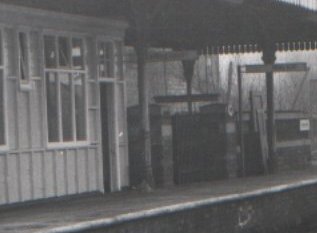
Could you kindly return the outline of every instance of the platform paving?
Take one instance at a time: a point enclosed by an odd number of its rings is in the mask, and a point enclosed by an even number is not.
[[[162,188],[149,193],[141,192],[135,190],[109,194],[104,195],[96,194],[83,197],[76,197],[66,200],[52,200],[48,202],[15,207],[0,207],[0,232],[3,233],[59,232],[63,232],[63,229],[75,229],[76,227],[89,226],[89,224],[117,221],[138,215],[139,217],[143,214],[155,211],[165,210],[170,207],[179,208],[197,203],[203,204],[205,200],[218,202],[217,201],[239,195],[258,193],[275,189],[299,186],[304,185],[308,183],[317,182],[317,167],[308,169],[304,171],[296,171],[266,176],[243,178],[221,181],[201,183],[175,187]]]

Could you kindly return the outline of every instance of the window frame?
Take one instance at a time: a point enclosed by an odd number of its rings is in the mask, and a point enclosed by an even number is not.
[[[115,56],[116,52],[115,44],[115,40],[113,39],[101,37],[98,37],[96,43],[96,48],[97,66],[97,71],[98,79],[101,81],[112,82],[117,80],[116,64],[116,60]],[[113,53],[112,62],[111,60],[113,72],[113,77],[105,77],[101,76],[100,72],[100,68],[101,62],[99,52],[101,42],[102,43],[109,43],[112,45]],[[105,65],[104,63],[103,65]]]
[[[48,149],[63,148],[85,147],[89,145],[90,141],[89,130],[89,104],[88,99],[89,95],[88,91],[88,78],[87,53],[87,41],[85,35],[81,34],[71,33],[61,33],[49,31],[44,31],[41,36],[42,40],[43,56],[44,82],[45,109],[46,131],[46,140]],[[75,99],[75,91],[74,93],[75,86],[72,77],[71,78],[71,100],[72,108],[71,112],[72,118],[72,133],[73,141],[64,141],[63,138],[62,115],[61,88],[60,76],[65,73],[71,76],[79,74],[83,76],[84,80],[83,84],[84,92],[84,98],[85,124],[85,128],[86,140],[77,140],[76,118]],[[48,117],[47,88],[47,73],[53,73],[56,75],[57,89],[57,104],[58,138],[58,142],[50,142],[49,137]],[[56,57],[56,68],[46,68],[45,45],[45,36],[50,36],[54,38]],[[70,64],[70,68],[61,67],[59,63],[59,56],[58,39],[61,37],[65,37],[69,42]],[[83,69],[73,69],[72,45],[72,40],[75,39],[81,39],[82,43],[82,55]]]
[[[29,91],[32,89],[31,80],[31,74],[30,70],[31,66],[31,52],[30,39],[31,39],[30,35],[30,31],[21,29],[19,29],[18,31],[17,29],[16,35],[17,57],[18,69],[17,73],[17,77],[19,82],[20,90],[23,91]],[[26,39],[25,44],[26,42],[26,47],[25,49],[27,54],[26,55],[27,62],[26,67],[26,79],[23,80],[22,78],[21,69],[21,50],[20,37],[20,33],[22,33],[24,34]]]
[[[4,111],[3,112],[4,126],[5,134],[4,132],[4,137],[5,143],[1,145],[0,143],[0,153],[7,152],[9,149],[9,134],[8,129],[9,131],[8,121],[9,117],[8,116],[7,95],[7,87],[6,89],[7,83],[7,77],[8,75],[7,70],[7,66],[8,62],[6,45],[5,37],[3,28],[0,28],[0,43],[2,54],[0,54],[1,57],[2,55],[2,64],[0,64],[0,70],[2,70],[3,74],[3,88],[2,92],[3,98],[3,107]]]
[[[96,51],[95,53],[97,65],[96,65],[98,80],[102,82],[110,82],[125,83],[124,76],[125,70],[124,61],[125,53],[124,48],[124,44],[122,38],[103,36],[97,36],[95,47]],[[113,52],[112,64],[113,68],[113,77],[102,77],[100,74],[100,67],[99,69],[100,61],[99,50],[100,46],[98,45],[101,43],[110,43],[112,44]],[[118,50],[119,46],[117,45],[120,45],[120,51]]]

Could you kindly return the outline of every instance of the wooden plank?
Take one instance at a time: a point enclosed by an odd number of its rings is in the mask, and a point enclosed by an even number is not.
[[[33,157],[32,162],[33,160],[33,168],[32,172],[33,186],[34,191],[33,189],[34,197],[36,199],[43,198],[44,196],[44,191],[43,193],[44,186],[42,176],[43,169],[42,164],[42,158],[43,154],[41,153],[35,153],[31,156]]]
[[[45,197],[54,197],[55,195],[55,187],[56,185],[54,172],[55,168],[54,163],[54,152],[52,151],[48,152],[43,154],[44,158],[43,165],[44,165],[43,170],[45,180]]]
[[[219,94],[194,94],[190,96],[188,95],[174,95],[162,96],[158,96],[154,97],[155,102],[158,103],[185,103],[189,101],[194,102],[209,102],[218,101]]]
[[[251,125],[254,132],[258,132],[258,128],[257,115],[257,110],[259,109],[263,109],[263,98],[261,93],[252,91],[250,93],[251,112]]]
[[[75,158],[76,154],[75,150],[69,150],[67,153],[66,161],[67,177],[67,181],[68,185],[67,192],[69,194],[76,194],[77,190],[76,189],[76,162]]]
[[[65,152],[63,151],[57,151],[55,155],[56,163],[55,169],[56,175],[56,182],[57,192],[57,196],[62,196],[66,194],[65,183],[65,173],[64,160]]]
[[[86,192],[89,192],[90,191],[89,182],[89,161],[88,163],[89,159],[89,150],[87,147],[85,150],[85,165],[86,177],[85,175],[86,181]]]
[[[268,171],[268,164],[269,152],[267,140],[267,135],[265,113],[263,109],[258,109],[257,111],[256,109],[257,117],[257,123],[259,131],[260,143],[262,158],[264,169],[264,170],[267,175]]]
[[[98,167],[96,159],[97,150],[95,149],[89,149],[88,156],[89,156],[88,161],[88,177],[89,191],[97,191],[98,184],[98,180],[97,175],[98,177],[98,171],[97,167]]]
[[[8,190],[9,202],[11,203],[18,202],[19,200],[19,196],[18,177],[17,170],[19,169],[17,163],[17,155],[13,154],[15,155],[9,155],[7,158],[7,163],[8,171],[7,169],[8,175]]]
[[[306,72],[309,68],[307,67],[307,63],[279,63],[281,64],[267,65],[260,64],[250,65],[246,65],[241,68],[242,73],[258,73],[277,72]]]
[[[309,74],[308,70],[307,70],[304,75],[299,87],[295,95],[294,100],[292,103],[291,107],[292,105],[292,108],[290,109],[295,110],[296,104],[300,95],[302,92],[304,85],[305,84]]]
[[[6,203],[6,178],[5,169],[6,163],[5,165],[5,160],[4,156],[0,156],[0,205]]]
[[[198,60],[199,56],[196,50],[189,50],[187,51],[150,51],[148,52],[146,62],[151,63],[158,62],[177,61],[194,60]],[[126,62],[132,63],[136,63],[137,59],[136,54],[131,52],[132,53],[127,54],[126,57]]]
[[[85,150],[83,149],[78,149],[77,157],[78,157],[77,163],[78,173],[78,191],[79,193],[83,193],[88,191],[86,177],[86,159]]]
[[[24,154],[19,154],[18,157],[20,157],[20,168],[19,166],[20,172],[20,182],[22,183],[18,184],[22,187],[20,187],[21,191],[21,200],[23,201],[27,201],[32,199],[32,190],[31,179],[32,179],[30,167],[30,160],[31,155],[30,154],[22,153]]]

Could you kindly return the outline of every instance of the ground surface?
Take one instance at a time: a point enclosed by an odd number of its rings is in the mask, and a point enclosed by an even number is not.
[[[161,189],[148,193],[133,191],[103,195],[94,195],[78,198],[74,198],[70,200],[52,201],[48,203],[34,204],[28,206],[0,209],[0,233],[18,233],[45,232],[46,229],[51,229],[57,227],[70,225],[91,220],[95,220],[114,217],[118,215],[152,209],[158,207],[190,202],[195,201],[232,194],[249,192],[265,188],[269,189],[275,186],[298,182],[304,180],[317,179],[317,168],[312,168],[307,170],[278,174],[262,177],[256,177],[196,184],[184,186]]]

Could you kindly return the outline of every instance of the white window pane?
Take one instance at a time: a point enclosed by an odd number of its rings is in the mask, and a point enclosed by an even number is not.
[[[66,142],[73,141],[73,134],[72,105],[72,96],[71,79],[70,75],[66,73],[61,73],[59,74],[60,82],[61,100],[62,116],[62,123],[63,141]]]
[[[85,107],[86,109],[85,96],[85,90],[84,75],[78,74],[79,75],[74,75],[73,79],[75,88],[75,104],[76,124],[76,130],[77,140],[79,141],[83,141],[87,139],[86,136],[86,112]]]
[[[59,141],[58,124],[58,108],[57,87],[57,80],[56,73],[50,72],[51,73],[46,73],[46,89],[47,107],[47,111],[48,131],[48,138],[49,142],[57,142]]]
[[[82,39],[77,38],[73,38],[72,41],[72,55],[73,65],[73,69],[84,69],[84,60],[83,47],[83,43]]]

